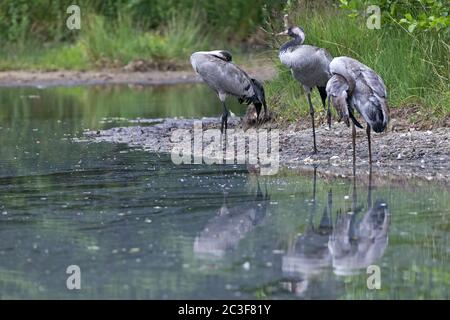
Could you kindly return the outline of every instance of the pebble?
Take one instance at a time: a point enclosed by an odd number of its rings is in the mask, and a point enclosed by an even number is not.
[[[334,166],[338,166],[340,164],[341,160],[339,156],[333,156],[329,159],[330,161],[330,163]]]

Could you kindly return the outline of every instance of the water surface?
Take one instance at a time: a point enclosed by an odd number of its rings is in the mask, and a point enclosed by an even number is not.
[[[173,87],[82,87],[45,89],[21,88],[0,88],[0,298],[133,298],[182,299],[186,298],[331,299],[424,299],[449,297],[450,205],[447,187],[408,180],[396,185],[374,178],[371,183],[367,172],[359,172],[356,179],[327,179],[311,174],[296,174],[286,171],[272,177],[258,177],[245,166],[174,166],[167,155],[151,154],[125,145],[82,143],[73,141],[87,129],[99,129],[128,124],[126,120],[142,118],[219,116],[220,105],[212,93],[202,85],[182,85]],[[81,269],[82,290],[69,291],[66,287],[66,267],[77,264]],[[366,269],[370,265],[379,265],[381,273],[381,290],[368,290]],[[232,111],[242,115],[243,108],[233,103]]]

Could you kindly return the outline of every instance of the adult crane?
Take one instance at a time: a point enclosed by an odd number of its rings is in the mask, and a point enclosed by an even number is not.
[[[341,56],[333,59],[330,64],[330,71],[332,76],[327,84],[326,89],[328,96],[328,111],[330,108],[330,99],[342,120],[350,127],[350,119],[352,122],[353,161],[355,164],[356,158],[355,142],[356,138],[356,127],[363,128],[354,115],[354,108],[360,113],[367,124],[366,130],[368,142],[369,156],[369,163],[372,164],[371,139],[371,130],[377,133],[381,133],[386,129],[389,119],[389,110],[387,102],[387,92],[386,87],[382,79],[377,73],[367,66],[360,62],[352,58]]]
[[[263,86],[260,82],[252,78],[242,69],[232,62],[232,55],[228,51],[222,50],[216,50],[212,51],[202,51],[193,53],[189,59],[195,72],[202,78],[204,82],[216,92],[222,104],[223,112],[221,119],[221,132],[226,134],[229,111],[226,105],[225,101],[228,96],[233,96],[238,98],[239,103],[254,104],[257,115],[257,124],[259,121],[259,116],[263,105],[266,116],[267,114],[267,107],[265,99],[265,94]]]
[[[305,39],[305,33],[303,29],[297,26],[290,26],[288,15],[284,15],[284,21],[285,31],[277,34],[277,36],[289,36],[294,38],[282,45],[279,51],[279,57],[281,62],[286,66],[290,68],[293,76],[303,87],[306,93],[309,105],[312,125],[313,141],[313,152],[317,154],[316,138],[315,133],[314,108],[311,99],[311,91],[316,86],[320,94],[324,110],[326,107],[326,85],[331,76],[329,71],[329,67],[332,57],[325,49],[309,45],[303,44]],[[331,126],[331,115],[327,114],[328,125]]]

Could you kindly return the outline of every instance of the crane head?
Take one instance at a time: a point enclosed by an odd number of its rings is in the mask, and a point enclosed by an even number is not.
[[[297,26],[293,26],[291,22],[290,23],[288,14],[285,14],[283,18],[285,31],[279,33],[275,35],[278,36],[289,36],[293,38],[301,38],[301,39],[302,44],[305,38],[305,34],[303,29]]]

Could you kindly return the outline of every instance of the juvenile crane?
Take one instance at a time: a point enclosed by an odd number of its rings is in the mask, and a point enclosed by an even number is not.
[[[223,112],[221,119],[221,132],[227,131],[227,123],[229,112],[225,102],[227,96],[233,96],[238,98],[239,103],[254,104],[257,115],[257,124],[259,121],[259,116],[263,105],[266,116],[267,114],[267,107],[265,99],[265,95],[263,85],[257,80],[252,78],[243,70],[232,62],[232,54],[223,50],[217,50],[213,51],[202,51],[193,53],[189,59],[195,72],[203,79],[205,83],[215,91],[219,98],[222,104]]]
[[[309,105],[312,124],[313,140],[313,152],[317,153],[314,116],[314,108],[311,101],[311,91],[316,86],[320,94],[324,110],[326,107],[326,85],[331,76],[329,71],[329,67],[332,57],[325,49],[303,44],[305,39],[305,34],[302,28],[295,26],[290,26],[288,15],[284,15],[284,21],[285,31],[277,34],[277,36],[285,35],[294,38],[282,45],[279,51],[279,57],[281,62],[285,65],[290,68],[294,78],[302,84],[307,95]],[[328,124],[331,125],[331,117],[328,113]]]
[[[352,121],[352,134],[353,158],[354,164],[356,159],[355,143],[356,135],[356,127],[363,128],[354,116],[354,108],[358,111],[367,123],[366,131],[368,140],[369,158],[369,163],[372,164],[371,139],[371,129],[377,133],[383,132],[387,126],[389,119],[389,111],[387,103],[387,91],[384,82],[380,76],[367,66],[352,58],[342,56],[335,58],[330,62],[330,70],[332,77],[327,84],[326,89],[328,96],[328,111],[330,108],[330,99],[342,120],[350,127],[350,118]]]

